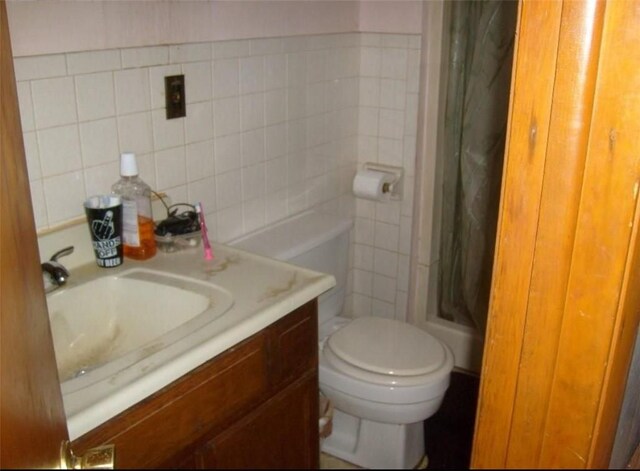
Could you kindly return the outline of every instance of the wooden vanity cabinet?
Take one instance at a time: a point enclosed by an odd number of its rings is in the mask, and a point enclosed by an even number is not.
[[[266,328],[204,364],[74,441],[72,447],[79,454],[92,447],[110,443],[116,446],[116,468],[319,468],[317,337],[317,303],[314,299]]]

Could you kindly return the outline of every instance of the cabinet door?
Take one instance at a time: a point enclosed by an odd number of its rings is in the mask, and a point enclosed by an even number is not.
[[[246,417],[215,438],[195,454],[200,468],[319,468],[318,408],[318,393],[317,374],[306,376],[282,391]]]

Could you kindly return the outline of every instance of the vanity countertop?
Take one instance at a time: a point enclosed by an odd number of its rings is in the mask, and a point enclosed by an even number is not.
[[[61,383],[70,439],[74,439],[99,425],[219,354],[261,330],[334,286],[334,277],[222,245],[213,244],[214,260],[204,261],[202,247],[171,253],[160,252],[152,259],[142,262],[126,259],[120,267],[104,269],[91,262],[73,269],[67,285],[72,286],[98,276],[112,276],[134,268],[154,270],[192,278],[217,285],[232,294],[234,303],[227,312],[193,333],[159,350],[140,355],[139,360],[105,379],[73,391]]]

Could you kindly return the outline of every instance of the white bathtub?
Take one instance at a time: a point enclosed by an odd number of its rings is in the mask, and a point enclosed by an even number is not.
[[[480,374],[481,369],[484,344],[483,339],[475,328],[463,325],[433,316],[430,316],[427,321],[423,326],[429,333],[445,343],[450,347],[454,354],[455,360],[455,367],[461,369]]]

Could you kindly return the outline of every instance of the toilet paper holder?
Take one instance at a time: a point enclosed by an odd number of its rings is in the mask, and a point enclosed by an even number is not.
[[[402,200],[403,192],[403,169],[404,168],[370,162],[366,162],[363,166],[363,170],[369,170],[391,174],[393,177],[392,181],[383,185],[383,192],[388,199],[397,201]]]

